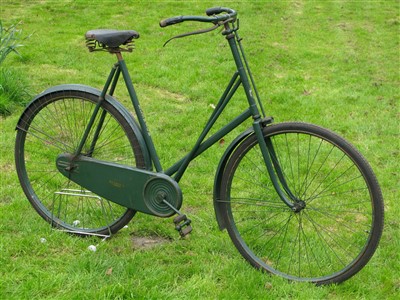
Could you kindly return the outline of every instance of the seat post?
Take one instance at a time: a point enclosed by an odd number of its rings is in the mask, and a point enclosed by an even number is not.
[[[118,61],[122,61],[123,59],[122,54],[119,50],[119,52],[115,52],[115,53],[117,57]]]

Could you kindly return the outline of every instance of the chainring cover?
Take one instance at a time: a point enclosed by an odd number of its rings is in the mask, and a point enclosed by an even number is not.
[[[164,174],[99,160],[90,157],[82,156],[77,156],[67,153],[62,153],[57,158],[56,165],[59,172],[69,179],[101,197],[118,204],[144,213],[161,217],[168,217],[173,215],[177,212],[164,202],[164,200],[178,211],[182,204],[182,192],[177,182],[169,176]]]
[[[158,216],[163,217],[168,217],[176,213],[167,204],[165,204],[164,200],[168,202],[172,206],[176,209],[179,210],[182,204],[182,194],[180,189],[177,183],[172,180],[168,180],[164,177],[151,177],[147,182],[144,188],[144,200],[149,210]]]

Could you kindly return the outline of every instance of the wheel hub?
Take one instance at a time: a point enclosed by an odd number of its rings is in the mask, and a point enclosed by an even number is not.
[[[302,200],[298,200],[300,201],[295,202],[293,208],[292,206],[292,210],[296,213],[300,212],[302,210],[306,207],[306,202]]]

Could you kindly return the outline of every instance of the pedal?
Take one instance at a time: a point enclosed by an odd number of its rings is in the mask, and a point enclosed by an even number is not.
[[[187,218],[187,216],[183,214],[180,214],[173,219],[173,221],[175,224],[175,229],[180,233],[181,237],[185,237],[187,235],[192,231],[192,227],[190,226],[191,222],[191,220]]]
[[[181,229],[180,233],[181,237],[185,237],[187,235],[192,231],[192,227],[189,225],[185,227],[186,228]]]

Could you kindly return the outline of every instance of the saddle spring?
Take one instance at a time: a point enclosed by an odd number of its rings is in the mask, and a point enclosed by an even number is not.
[[[135,47],[134,48],[134,43],[132,39],[130,39],[127,41],[122,45],[118,47],[110,47],[94,39],[86,39],[86,45],[89,50],[89,52],[102,51],[106,51],[110,53],[127,52],[132,52]]]

